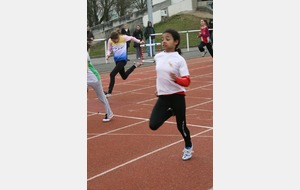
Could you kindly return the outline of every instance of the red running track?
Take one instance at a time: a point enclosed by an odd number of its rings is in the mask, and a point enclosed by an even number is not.
[[[191,133],[194,150],[192,159],[185,161],[181,160],[184,142],[176,126],[175,117],[171,118],[162,126],[156,131],[150,130],[148,122],[149,117],[157,98],[154,94],[156,74],[154,65],[148,66],[146,65],[136,69],[125,81],[117,74],[113,95],[109,99],[110,105],[115,116],[110,122],[106,123],[101,122],[104,115],[104,109],[101,103],[97,99],[93,90],[89,89],[87,104],[88,109],[87,118],[87,162],[87,190],[184,190],[188,189],[195,190],[207,190],[213,187],[213,66],[211,57],[203,57],[187,60],[187,62],[191,77],[191,84],[187,89],[186,95],[187,125]],[[109,72],[101,75],[102,83],[106,90],[109,82]]]

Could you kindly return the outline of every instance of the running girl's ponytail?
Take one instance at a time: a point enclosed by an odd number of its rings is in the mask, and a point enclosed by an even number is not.
[[[181,52],[182,53],[180,48],[176,48],[175,51],[177,51],[181,56]]]

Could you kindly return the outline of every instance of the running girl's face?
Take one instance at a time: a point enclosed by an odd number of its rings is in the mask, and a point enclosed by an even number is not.
[[[201,26],[205,26],[207,24],[203,21],[205,20],[201,20],[200,22]]]
[[[166,53],[167,52],[174,52],[175,50],[176,45],[178,44],[178,40],[174,41],[174,40],[173,36],[169,33],[164,33],[162,36],[162,45]]]

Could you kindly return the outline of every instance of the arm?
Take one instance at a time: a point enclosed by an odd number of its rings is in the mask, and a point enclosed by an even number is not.
[[[110,39],[108,41],[108,47],[106,56],[106,60],[108,60],[108,58],[109,58],[112,51],[112,47]]]
[[[177,77],[174,73],[170,73],[171,78],[175,81],[174,82],[182,86],[187,87],[190,85],[191,79],[190,81],[190,76]]]
[[[130,36],[124,35],[124,38],[126,42],[129,41],[133,41],[137,43],[143,44],[145,42],[142,40],[140,40],[132,36]]]
[[[201,36],[201,28],[200,26],[200,30],[197,37],[200,38]]]

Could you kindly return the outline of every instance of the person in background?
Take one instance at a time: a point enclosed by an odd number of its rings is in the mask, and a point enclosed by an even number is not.
[[[149,126],[151,130],[157,130],[167,120],[172,116],[176,117],[177,128],[184,140],[185,144],[183,151],[184,152],[182,158],[184,160],[188,160],[192,157],[193,147],[189,130],[186,123],[186,104],[185,99],[186,91],[185,87],[189,86],[191,81],[189,72],[186,61],[181,55],[181,51],[178,47],[180,43],[180,36],[178,32],[172,29],[168,29],[163,32],[162,39],[162,44],[164,51],[157,54],[154,58],[156,65],[156,96],[158,96],[157,102],[153,108],[149,121]]]
[[[213,19],[210,19],[208,25],[210,36],[210,41],[213,46]]]
[[[143,39],[143,33],[140,27],[140,25],[137,25],[135,31],[134,31],[132,36],[142,41]],[[141,59],[142,55],[140,44],[136,42],[134,42],[134,46],[136,50],[136,57],[137,59]]]
[[[202,57],[204,57],[207,52],[204,48],[204,46],[206,46],[211,56],[213,57],[213,51],[212,46],[210,40],[210,33],[209,33],[207,20],[201,20],[200,23],[201,27],[200,25],[200,31],[198,35],[198,39],[199,38],[201,39],[200,43],[198,47],[199,51],[202,52]]]
[[[93,39],[94,41],[94,36],[92,31],[88,23],[87,25],[87,41],[89,45],[89,47],[93,46],[92,45]],[[88,52],[90,52],[90,48],[88,50]]]
[[[121,30],[121,34],[129,36],[131,36],[129,28],[127,23],[126,22],[123,26],[123,28]],[[127,50],[126,48],[127,52],[127,61],[130,61],[130,59],[128,59],[128,49],[130,46],[130,42],[132,41],[128,41],[126,42],[127,44]]]
[[[147,45],[148,44],[150,43],[150,39],[149,38],[151,34],[155,34],[155,31],[152,25],[152,22],[150,21],[148,21],[147,27],[146,27],[144,32],[144,36],[146,40]],[[155,46],[147,46],[147,53],[149,58],[150,56],[150,48],[152,52],[152,56],[156,55],[155,54]],[[155,36],[151,36],[151,44],[155,43]]]

